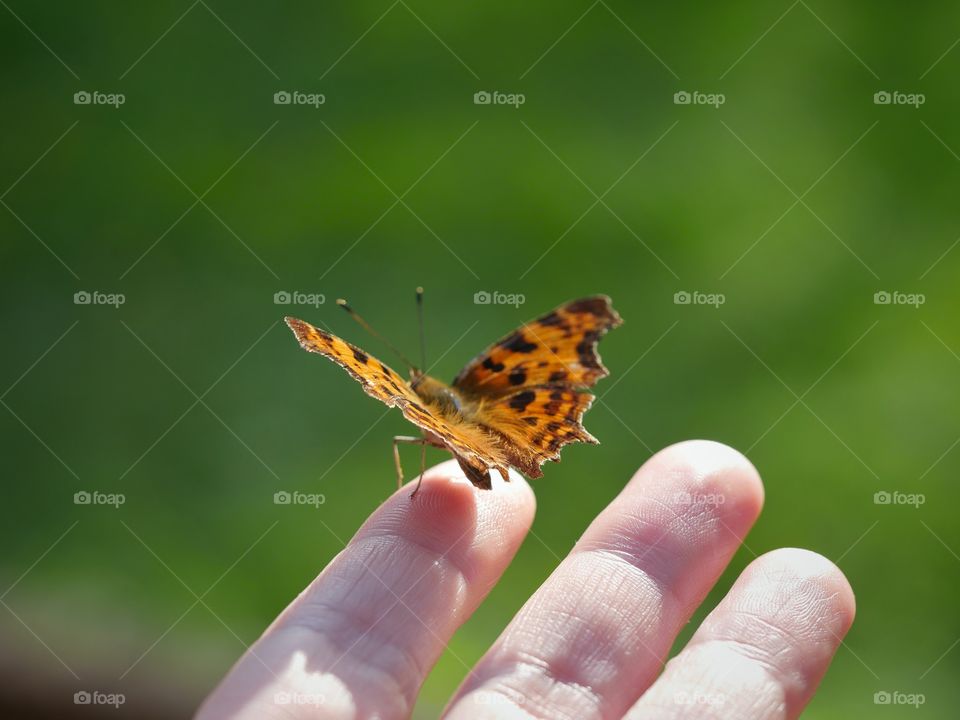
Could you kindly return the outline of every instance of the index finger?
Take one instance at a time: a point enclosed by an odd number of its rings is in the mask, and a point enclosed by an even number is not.
[[[358,717],[401,718],[409,716],[423,680],[444,649],[454,631],[470,616],[509,564],[532,522],[535,506],[534,495],[523,478],[512,472],[510,484],[496,481],[492,491],[478,491],[466,480],[453,460],[428,470],[416,499],[411,501],[409,487],[397,491],[367,520],[346,547],[284,611],[235,666],[201,708],[199,718],[315,717],[320,705],[325,717]]]

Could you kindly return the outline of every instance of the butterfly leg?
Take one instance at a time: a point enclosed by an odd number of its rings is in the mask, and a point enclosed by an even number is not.
[[[422,480],[423,472],[423,467],[425,464],[425,449],[428,444],[432,444],[428,439],[423,437],[403,436],[395,436],[392,441],[395,464],[398,480],[398,489],[403,485],[403,472],[401,464],[399,449],[399,443],[416,444],[421,445],[422,449],[421,457],[422,461],[422,466],[420,476],[420,480],[413,494],[415,495]]]
[[[416,487],[411,495],[411,499],[415,496],[419,489],[425,472],[426,449],[428,441],[425,435],[421,444],[421,469]]]

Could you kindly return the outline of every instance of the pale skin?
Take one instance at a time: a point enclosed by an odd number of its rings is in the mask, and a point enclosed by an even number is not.
[[[609,720],[719,718],[766,720],[796,718],[811,699],[855,615],[854,595],[841,571],[821,555],[798,549],[777,549],[753,560],[676,656],[666,662],[675,637],[716,582],[760,512],[765,492],[755,469],[740,453],[714,442],[690,441],[669,447],[648,460],[586,530],[573,549],[521,609],[465,679],[442,713],[449,720],[482,720],[486,718]],[[458,627],[473,613],[504,572],[530,528],[535,512],[535,496],[524,479],[512,473],[509,484],[494,476],[493,490],[478,490],[465,480],[455,462],[449,461],[427,471],[419,494],[411,501],[409,486],[395,492],[363,525],[349,543],[271,625],[214,690],[199,711],[198,718],[402,719],[410,717],[423,681]],[[538,492],[560,492],[546,478],[538,482]]]

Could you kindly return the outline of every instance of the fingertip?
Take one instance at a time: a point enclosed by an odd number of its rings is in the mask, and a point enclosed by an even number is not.
[[[360,529],[355,538],[361,540],[368,536],[390,534],[408,537],[418,545],[438,553],[450,552],[452,542],[470,559],[468,567],[482,567],[499,562],[503,554],[512,557],[532,524],[536,506],[535,496],[527,481],[515,470],[510,471],[511,482],[504,482],[497,473],[492,473],[492,488],[488,490],[475,488],[465,476],[456,460],[448,460],[426,470],[418,491],[413,495],[418,479],[414,478],[392,494]]]
[[[659,493],[676,500],[682,496],[701,499],[721,506],[729,522],[741,520],[744,529],[748,528],[760,514],[764,503],[764,487],[759,473],[753,464],[740,452],[725,444],[709,440],[688,440],[668,446],[651,457],[636,473],[627,487],[626,492]]]
[[[699,478],[722,474],[735,476],[742,484],[747,485],[762,498],[763,486],[759,473],[754,465],[744,454],[724,443],[705,439],[694,439],[676,443],[665,448],[654,455],[650,462],[665,465],[685,472],[692,477]]]
[[[476,488],[466,476],[455,459],[451,459],[433,466],[425,471],[420,489],[412,499],[416,502],[431,503],[442,502],[446,494],[453,494],[465,499],[472,499],[478,507],[501,505],[505,503],[518,509],[528,509],[532,514],[536,506],[536,497],[528,481],[515,469],[509,468],[509,481],[504,481],[498,472],[490,470],[491,489]],[[414,477],[393,495],[410,498],[412,491],[417,485],[418,479]]]
[[[761,573],[764,577],[808,593],[827,607],[827,615],[832,618],[835,625],[833,630],[840,638],[848,631],[856,616],[856,598],[852,587],[842,570],[833,562],[821,554],[803,548],[781,548],[769,552],[756,559],[746,570],[752,573]]]

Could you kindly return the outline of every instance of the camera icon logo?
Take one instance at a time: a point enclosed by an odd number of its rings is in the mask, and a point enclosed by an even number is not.
[[[479,91],[474,93],[473,100],[474,104],[479,105],[487,105],[491,104],[492,98],[491,93],[487,91]]]
[[[491,293],[484,291],[479,291],[474,294],[474,303],[480,305],[487,305],[491,303],[492,299]]]
[[[891,693],[884,691],[879,691],[874,694],[873,700],[875,705],[887,705],[891,704],[892,698]]]
[[[692,97],[690,93],[686,91],[679,91],[674,94],[673,99],[674,104],[681,105],[688,105],[691,103]]]
[[[91,504],[92,496],[90,492],[86,491],[78,491],[73,497],[74,504],[79,505],[86,505]]]
[[[290,493],[286,491],[279,491],[274,494],[273,498],[274,504],[281,505],[287,505],[291,504],[292,497]]]
[[[892,96],[890,92],[886,91],[879,91],[874,94],[873,99],[874,104],[879,105],[887,105],[891,104],[892,100]]]
[[[274,104],[279,105],[287,105],[291,104],[292,98],[291,93],[284,91],[279,91],[273,94],[273,100]]]
[[[685,291],[679,291],[675,293],[673,298],[674,304],[681,305],[687,305],[691,303],[692,296],[689,292]]]
[[[879,491],[874,494],[874,503],[877,505],[887,505],[891,504],[892,500],[892,496],[890,492],[886,491]]]
[[[91,93],[84,91],[79,91],[73,94],[73,100],[74,104],[79,105],[87,105],[91,103],[92,99]]]
[[[874,294],[874,304],[879,305],[890,305],[892,298],[890,292],[886,291],[879,291]]]
[[[91,303],[92,298],[91,294],[87,291],[79,291],[74,294],[73,299],[74,304],[79,305],[87,305]]]
[[[88,705],[92,703],[92,698],[91,694],[87,691],[78,691],[73,695],[74,704],[79,705]]]
[[[273,299],[274,304],[281,305],[289,305],[292,300],[291,294],[286,291],[279,291],[274,294]]]

